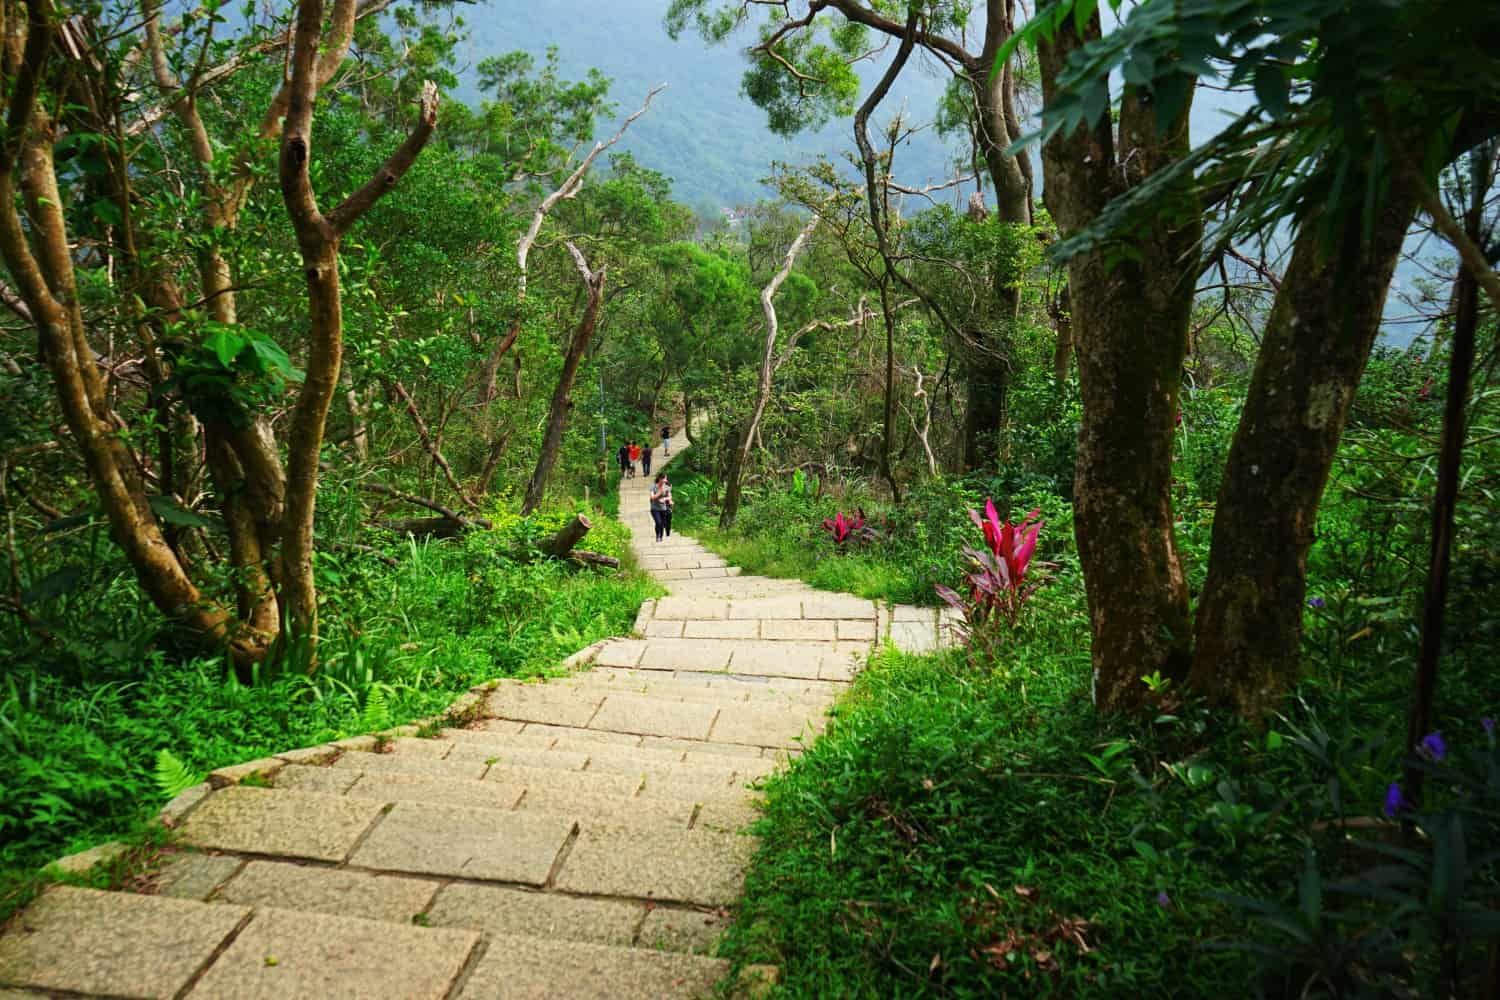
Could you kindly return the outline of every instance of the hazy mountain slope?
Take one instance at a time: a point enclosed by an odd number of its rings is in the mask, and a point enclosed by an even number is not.
[[[661,27],[667,0],[549,0],[543,3],[521,0],[489,0],[465,12],[472,36],[462,52],[470,67],[487,56],[519,49],[541,56],[549,45],[557,45],[564,71],[571,79],[596,66],[614,81],[610,91],[622,117],[636,109],[651,86],[666,82],[669,86],[620,144],[645,164],[673,177],[678,198],[703,210],[752,202],[768,194],[760,182],[776,159],[798,164],[820,153],[836,156],[854,148],[851,124],[839,121],[821,131],[786,142],[766,129],[764,114],[739,93],[745,63],[742,47],[754,38],[746,33],[736,46],[709,47],[693,36],[674,43]],[[914,59],[882,107],[881,122],[905,102],[914,121],[930,121],[946,80]],[[924,133],[897,155],[897,174],[906,183],[925,183],[950,175],[949,155],[934,134]],[[868,65],[865,78],[872,80],[884,67]],[[600,127],[600,137],[613,133],[614,124]],[[473,101],[478,96],[471,88],[459,96]]]

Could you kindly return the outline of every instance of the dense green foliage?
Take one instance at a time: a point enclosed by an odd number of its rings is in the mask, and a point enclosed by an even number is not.
[[[319,583],[329,595],[330,628],[316,675],[288,671],[240,685],[223,658],[181,657],[150,643],[163,624],[135,595],[127,572],[100,542],[97,524],[53,541],[41,557],[61,560],[94,547],[91,586],[36,603],[36,609],[66,642],[40,644],[9,627],[3,639],[18,655],[0,689],[0,750],[9,764],[0,780],[0,869],[13,879],[71,849],[133,830],[163,802],[153,774],[159,750],[167,750],[198,772],[440,713],[463,691],[490,678],[544,674],[569,654],[598,639],[628,630],[641,601],[661,591],[643,575],[579,573],[554,561],[523,561],[528,542],[550,533],[576,510],[568,506],[524,520],[497,511],[495,529],[448,542],[387,541],[381,548],[396,564],[390,567],[369,554],[330,555],[319,562]],[[594,513],[590,544],[605,554],[628,557],[623,527]]]
[[[1320,520],[1311,573],[1306,682],[1263,728],[1208,713],[1164,686],[1147,718],[1100,718],[1090,706],[1085,607],[1067,503],[1047,492],[1042,453],[1003,479],[923,482],[899,507],[875,499],[861,478],[758,485],[733,531],[701,534],[743,566],[876,596],[930,602],[931,580],[958,585],[960,542],[979,543],[965,509],[992,494],[1017,516],[1039,505],[1046,520],[1038,552],[1044,584],[1016,628],[988,650],[923,659],[886,652],[859,679],[826,735],[769,785],[762,846],[727,953],[738,961],[783,964],[788,996],[960,995],[1239,995],[1250,981],[1272,996],[1299,994],[1305,982],[1348,984],[1382,962],[1393,963],[1383,989],[1414,982],[1429,996],[1441,991],[1445,947],[1470,977],[1486,956],[1478,924],[1450,937],[1442,910],[1441,823],[1461,811],[1470,858],[1454,907],[1482,911],[1500,873],[1486,848],[1500,833],[1500,759],[1484,724],[1500,707],[1499,639],[1488,603],[1495,591],[1494,442],[1477,432],[1460,513],[1450,637],[1438,717],[1452,771],[1439,769],[1412,858],[1387,857],[1384,877],[1360,881],[1401,839],[1383,811],[1390,784],[1401,780],[1405,719],[1428,522],[1430,432],[1441,414],[1430,381],[1441,354],[1383,350],[1372,361]],[[1244,370],[1222,352],[1187,399],[1176,464],[1181,538],[1194,587],[1202,581],[1215,491]],[[885,531],[873,542],[840,552],[819,525],[825,515],[862,506]],[[710,521],[708,479],[679,478],[685,521]],[[1303,920],[1309,856],[1325,901]],[[1474,422],[1484,427],[1493,404],[1485,394]],[[1422,951],[1415,965],[1400,960],[1402,948]]]

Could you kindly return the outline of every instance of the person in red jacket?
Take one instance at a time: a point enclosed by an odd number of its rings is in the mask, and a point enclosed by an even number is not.
[[[632,440],[629,447],[630,471],[629,475],[633,479],[635,463],[641,459],[641,446]]]

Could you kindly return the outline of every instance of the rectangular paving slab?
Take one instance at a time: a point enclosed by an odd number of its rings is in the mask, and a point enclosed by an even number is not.
[[[822,729],[823,721],[807,712],[787,711],[736,705],[725,707],[720,713],[711,736],[712,741],[754,745],[764,747],[801,747],[804,741],[810,743],[814,735]]]
[[[352,797],[374,799],[384,802],[421,802],[468,806],[503,810],[512,808],[524,790],[524,784],[517,780],[470,780],[435,779],[397,773],[366,773],[359,774],[359,780],[345,793]]]
[[[746,642],[738,644],[728,668],[736,674],[816,679],[819,675],[823,658],[830,650],[826,647],[803,643],[763,641],[752,643]],[[766,622],[767,627],[774,623]]]
[[[447,886],[439,894],[427,915],[430,926],[463,928],[481,931],[490,936],[509,934],[626,946],[632,945],[645,913],[640,903],[569,896],[556,893],[457,883]]]
[[[0,983],[51,990],[122,997],[174,997],[251,912],[249,907],[207,904],[178,899],[54,886],[37,898],[10,923],[0,941]]]
[[[511,1000],[552,1000],[563,997],[573,1000],[617,1000],[621,998],[686,998],[712,995],[714,985],[728,970],[728,961],[678,953],[518,936],[496,936],[466,983],[459,1000],[492,1000],[498,996]]]
[[[546,881],[555,859],[576,823],[572,817],[539,813],[513,812],[398,802],[349,859],[352,865],[378,870],[443,875],[541,885]]]
[[[760,637],[760,621],[753,619],[730,620],[709,619],[685,621],[682,635],[686,638],[726,639],[756,639]]]
[[[710,906],[728,905],[738,898],[743,882],[743,873],[756,844],[750,837],[701,831],[643,830],[635,827],[584,827],[565,862],[556,884],[561,890],[588,894],[642,898]]]
[[[216,791],[188,817],[180,831],[183,842],[203,848],[258,854],[265,854],[341,862],[384,809],[382,802],[279,789],[233,786]]]
[[[478,780],[484,776],[487,766],[483,760],[443,760],[395,754],[350,752],[341,756],[332,766],[337,769],[359,770],[369,773],[399,773],[430,778],[461,780]]]
[[[642,670],[677,670],[703,672],[723,672],[737,643],[729,640],[697,639],[650,639],[638,665]]]
[[[439,883],[418,879],[259,860],[251,862],[216,895],[216,901],[263,907],[273,907],[410,924],[414,916],[426,908],[437,891]]]
[[[637,665],[646,646],[645,640],[625,639],[617,639],[607,642],[594,659],[594,665],[612,667],[633,667]]]
[[[474,931],[427,928],[362,919],[269,908],[258,911],[252,921],[210,968],[189,995],[194,1000],[268,1000],[398,997],[413,1000],[440,1000],[446,996],[481,937]]]
[[[594,729],[705,740],[719,710],[717,705],[692,702],[674,702],[646,696],[608,695],[590,726]]]
[[[495,690],[489,697],[487,709],[491,715],[520,721],[579,727],[586,726],[597,706],[598,698],[571,697],[542,685],[505,685]]]
[[[658,600],[654,617],[660,619],[702,620],[723,619],[727,617],[728,602],[723,600],[668,596]]]

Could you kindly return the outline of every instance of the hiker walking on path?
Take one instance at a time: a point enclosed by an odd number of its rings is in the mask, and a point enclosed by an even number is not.
[[[617,460],[620,470],[622,476],[628,476],[630,467],[629,450],[628,442],[622,444],[617,452]]]
[[[641,456],[641,446],[632,441],[629,446],[629,456],[630,466],[629,477],[634,478],[634,466]]]
[[[649,476],[651,472],[651,468],[653,452],[649,439],[641,450],[641,467],[643,476]]]
[[[664,425],[661,429],[661,437],[664,454],[670,455],[670,427]]]
[[[665,473],[658,473],[650,494],[650,508],[655,527],[656,541],[660,542],[671,535],[671,523],[674,503],[670,484]]]

